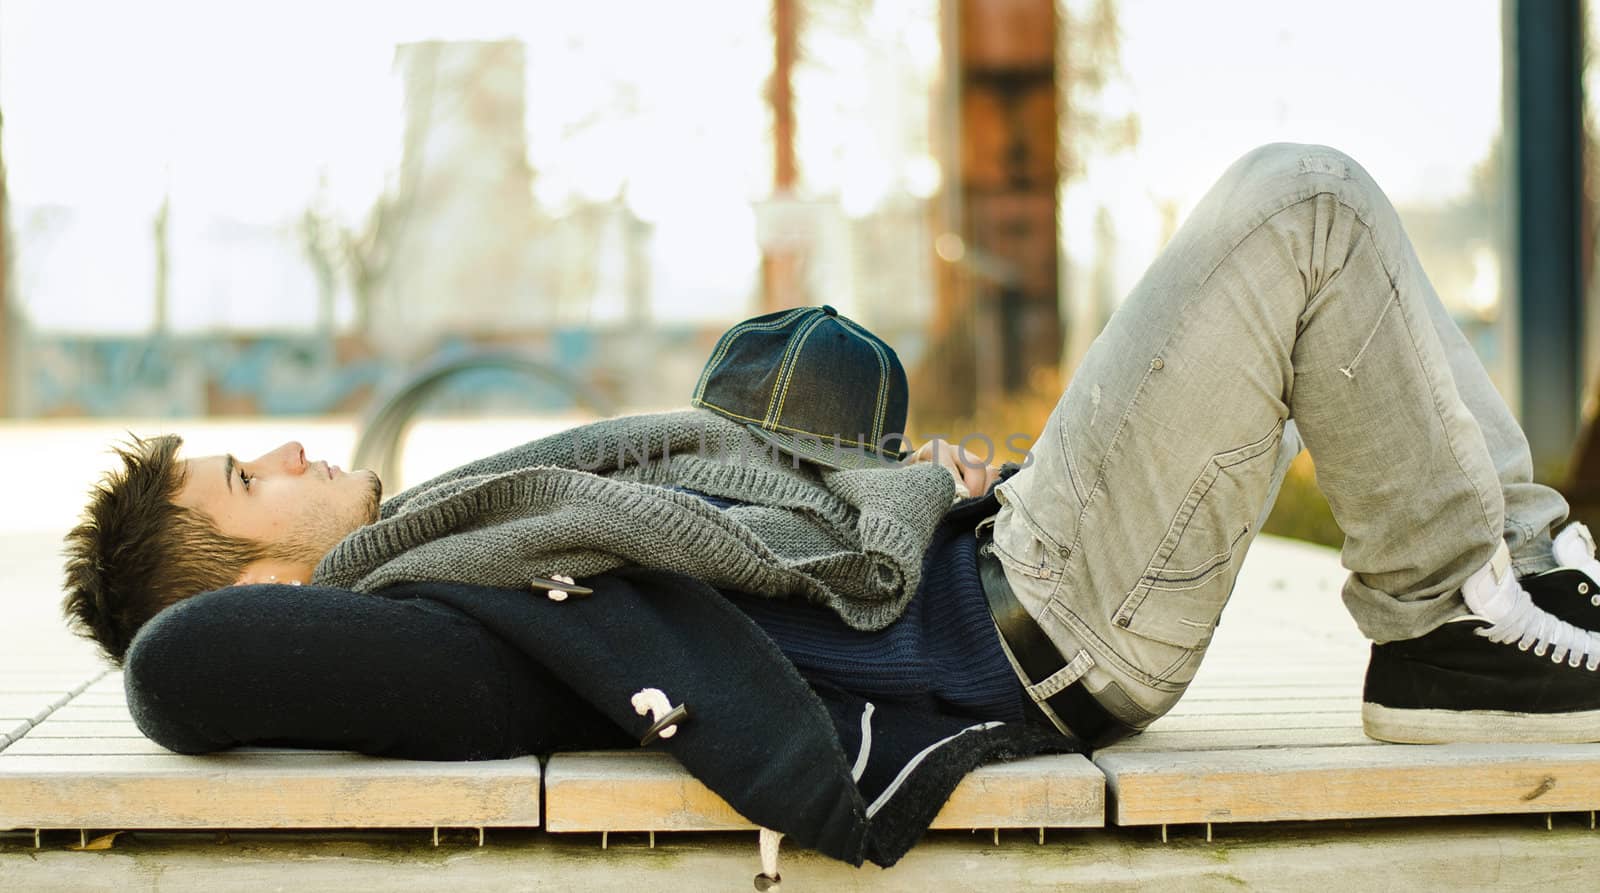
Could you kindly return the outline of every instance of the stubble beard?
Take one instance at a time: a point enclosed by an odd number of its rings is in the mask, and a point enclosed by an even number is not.
[[[369,471],[370,487],[349,517],[341,518],[322,515],[304,520],[275,545],[270,554],[270,558],[315,566],[344,539],[357,530],[378,520],[382,493],[382,484],[376,473]]]

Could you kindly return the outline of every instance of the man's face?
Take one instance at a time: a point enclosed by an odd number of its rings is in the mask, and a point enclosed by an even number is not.
[[[213,520],[221,533],[264,544],[273,558],[313,565],[337,543],[360,526],[377,521],[381,485],[374,471],[345,472],[323,461],[307,462],[301,443],[291,441],[251,461],[241,461],[230,455],[202,457],[186,460],[187,475],[177,503],[203,512]]]

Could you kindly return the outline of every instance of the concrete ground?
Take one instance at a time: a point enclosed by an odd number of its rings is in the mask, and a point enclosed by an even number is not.
[[[1593,889],[1593,854],[1600,841],[1587,814],[1553,816],[1547,831],[1544,816],[1217,826],[1209,843],[1203,827],[1172,827],[1168,844],[1154,828],[1050,831],[1041,847],[1035,832],[1003,831],[997,846],[988,832],[934,832],[892,870],[850,867],[806,852],[786,851],[781,864],[787,890],[872,890],[1175,889]],[[77,851],[77,832],[45,831],[36,850],[33,832],[0,832],[0,891],[147,890],[151,891],[290,890],[300,893],[361,890],[639,890],[688,883],[708,889],[746,890],[760,866],[754,834],[660,834],[653,850],[644,834],[613,834],[603,850],[598,836],[490,829],[481,848],[475,831],[445,830],[436,849],[427,830],[295,832],[123,832],[107,850]],[[0,495],[0,670],[45,664],[91,670],[98,665],[92,647],[66,633],[60,621],[60,543],[98,470],[108,466],[105,444],[130,429],[146,434],[160,427],[126,423],[0,426],[0,460],[7,469]],[[1330,552],[1264,537],[1252,551],[1239,585],[1268,586],[1332,623],[1351,623],[1338,604],[1339,567]],[[182,427],[195,452],[229,451],[251,457],[287,439],[302,439],[309,455],[347,465],[354,440],[353,424],[322,422],[210,422]],[[413,482],[465,459],[535,435],[555,421],[425,424],[411,438],[403,468]]]
[[[1585,816],[1557,816],[1547,832],[1542,818],[1529,816],[1397,822],[1383,821],[1217,827],[1210,843],[1198,827],[1171,828],[1169,844],[1152,828],[1050,832],[1041,846],[1034,832],[1006,831],[996,846],[988,832],[934,832],[893,869],[855,868],[806,852],[785,852],[779,865],[786,890],[1212,890],[1592,890],[1596,837]],[[31,834],[0,835],[0,891],[195,891],[242,890],[347,893],[352,890],[430,891],[525,890],[639,891],[688,885],[707,890],[747,890],[760,867],[754,834],[660,834],[653,850],[644,834],[614,834],[604,850],[597,836],[490,830],[481,849],[474,831],[446,832],[435,849],[429,831],[293,833],[125,833],[105,852],[71,852],[79,837],[74,832],[46,832],[43,849],[34,851]]]

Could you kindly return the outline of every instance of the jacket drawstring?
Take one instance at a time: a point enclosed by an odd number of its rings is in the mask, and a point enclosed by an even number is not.
[[[777,893],[780,889],[781,878],[778,868],[779,847],[783,834],[763,827],[759,831],[759,849],[763,872],[755,876],[754,883],[755,890],[765,893]]]

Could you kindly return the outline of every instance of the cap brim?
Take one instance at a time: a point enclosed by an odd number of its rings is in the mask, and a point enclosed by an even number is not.
[[[757,437],[790,455],[830,468],[840,470],[871,469],[890,467],[900,463],[900,458],[872,451],[865,448],[841,444],[836,445],[832,439],[792,434],[766,430],[755,424],[747,424],[747,428]]]

